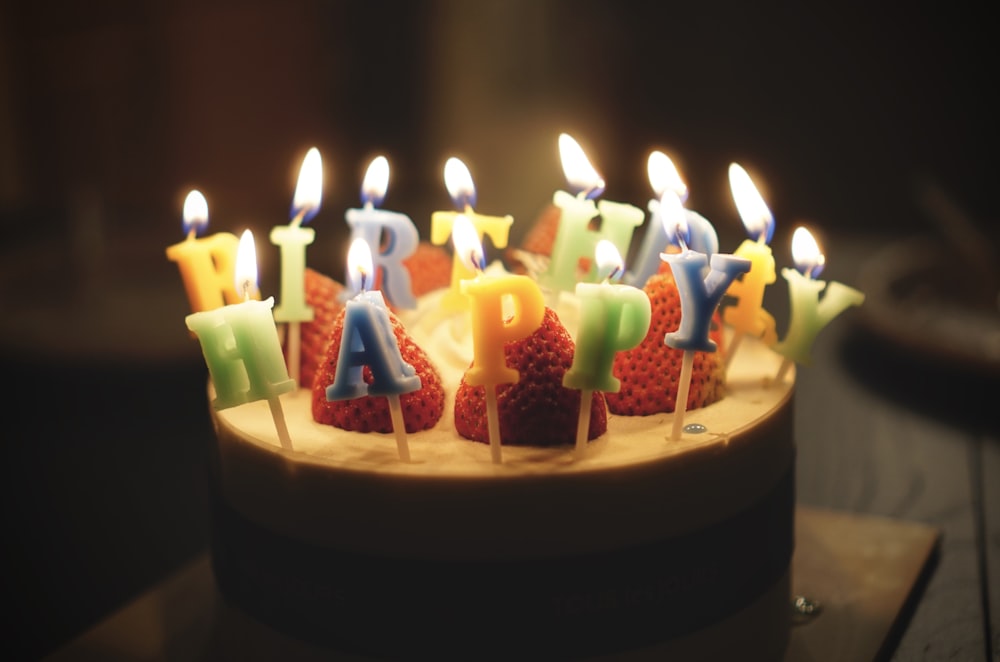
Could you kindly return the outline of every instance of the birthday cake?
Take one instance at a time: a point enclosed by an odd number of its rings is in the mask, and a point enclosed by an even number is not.
[[[420,295],[416,310],[399,311],[398,321],[436,370],[443,396],[439,420],[405,435],[410,461],[400,461],[399,439],[392,432],[360,432],[317,421],[316,389],[303,388],[279,397],[292,448],[282,448],[269,403],[263,400],[212,412],[218,438],[213,461],[215,516],[213,558],[218,582],[226,598],[264,623],[329,650],[377,658],[465,659],[780,659],[788,639],[794,493],[793,374],[772,384],[782,358],[756,340],[745,339],[725,372],[724,385],[708,378],[700,365],[691,395],[705,400],[687,411],[682,435],[671,440],[672,412],[627,415],[625,405],[594,401],[598,420],[582,453],[573,447],[574,428],[554,446],[540,430],[537,443],[503,444],[502,463],[491,459],[491,447],[460,433],[454,403],[471,360],[467,314],[443,312],[444,287]],[[303,328],[303,356],[336,354],[316,332],[341,312],[318,310],[316,324]],[[566,294],[546,312],[572,333],[581,315],[574,296]],[[311,273],[312,289],[329,300],[340,286]],[[331,377],[304,357],[302,384]],[[676,366],[663,366],[665,393],[676,396]],[[577,424],[575,409],[564,420]]]

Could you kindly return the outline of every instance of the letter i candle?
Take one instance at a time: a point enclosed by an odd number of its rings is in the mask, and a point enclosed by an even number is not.
[[[709,337],[712,316],[723,294],[735,277],[750,270],[750,260],[725,254],[713,255],[710,260],[706,254],[688,248],[688,229],[681,201],[673,191],[666,191],[661,199],[660,213],[668,235],[675,237],[682,250],[678,253],[663,253],[660,257],[669,264],[674,276],[681,302],[681,320],[678,331],[665,334],[664,342],[671,348],[684,350],[676,400],[671,440],[678,441],[683,427],[695,351],[714,352],[718,347]],[[711,267],[704,279],[702,275],[706,267]]]
[[[586,447],[589,430],[593,390],[618,393],[621,383],[612,373],[615,353],[636,347],[645,337],[651,320],[651,305],[647,294],[636,287],[610,283],[623,275],[624,268],[621,256],[612,242],[600,240],[594,252],[599,275],[603,280],[600,284],[578,283],[575,291],[581,305],[581,320],[576,339],[573,363],[562,380],[565,387],[580,390],[581,402],[575,444],[575,452],[579,458]]]
[[[240,238],[235,271],[236,289],[242,293],[244,301],[212,310],[194,313],[186,317],[186,325],[199,339],[216,394],[212,404],[215,409],[219,410],[262,399],[267,399],[281,445],[284,449],[292,449],[279,396],[295,390],[298,386],[288,375],[272,312],[273,297],[261,302],[253,299],[257,288],[257,270],[253,234],[247,229]]]
[[[485,257],[475,229],[465,215],[457,215],[452,226],[452,239],[456,255],[475,277],[461,281],[461,291],[470,298],[473,348],[473,361],[464,378],[471,386],[484,386],[491,457],[494,464],[502,463],[501,441],[496,392],[497,384],[516,383],[519,379],[518,371],[506,365],[503,344],[529,336],[541,324],[545,310],[542,292],[531,278],[521,275],[484,276]],[[510,303],[514,314],[506,315],[505,303]]]
[[[399,396],[420,389],[421,381],[414,368],[403,360],[391,324],[383,296],[378,290],[367,290],[375,278],[370,247],[363,239],[355,239],[351,244],[348,255],[350,286],[359,294],[346,302],[343,332],[334,381],[326,390],[327,401],[354,399],[366,396],[383,396],[387,398],[399,456],[402,461],[409,462],[410,456],[404,420]],[[372,377],[371,385],[365,382],[362,371],[365,366],[369,367]]]
[[[314,311],[305,301],[305,248],[315,240],[315,230],[300,226],[313,218],[319,210],[322,196],[322,163],[319,151],[314,146],[307,153],[302,163],[290,213],[291,221],[288,225],[273,228],[270,235],[271,242],[280,247],[281,261],[281,302],[274,310],[275,321],[287,323],[288,366],[295,384],[299,384],[300,360],[300,323],[313,321]]]
[[[811,363],[810,351],[813,341],[818,334],[832,319],[851,306],[857,306],[863,303],[865,296],[862,292],[838,282],[827,282],[815,279],[825,267],[825,257],[811,233],[805,227],[797,227],[793,234],[791,250],[796,269],[782,268],[782,276],[788,281],[791,311],[791,319],[786,337],[772,348],[785,358],[775,378],[776,383],[781,383],[793,363],[807,365]],[[819,296],[825,288],[825,293],[821,301]]]

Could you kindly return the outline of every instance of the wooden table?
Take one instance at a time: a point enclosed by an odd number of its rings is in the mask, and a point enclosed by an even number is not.
[[[904,612],[903,627],[890,641],[885,654],[893,660],[992,660],[1000,644],[1000,515],[1000,435],[997,431],[998,392],[995,381],[968,381],[962,376],[934,370],[911,357],[898,356],[861,333],[851,312],[822,332],[814,348],[815,365],[800,369],[796,397],[796,435],[799,449],[797,491],[800,505],[929,524],[941,532],[940,549],[927,581],[917,587],[917,600]],[[123,467],[100,457],[73,456],[79,471],[72,471],[41,451],[13,454],[4,495],[8,540],[21,540],[30,548],[15,551],[12,569],[21,576],[6,579],[16,595],[44,575],[50,578],[41,595],[31,595],[9,623],[5,643],[31,659],[54,651],[160,580],[202,554],[208,532],[202,506],[206,486],[198,470],[197,440],[177,441],[174,429],[147,441],[154,458],[167,455],[171,444],[180,444],[185,461],[169,468],[176,476],[164,476],[164,465],[138,453],[128,487],[136,492],[87,502],[90,493],[123,488],[115,482]],[[70,563],[75,579],[66,577],[51,546],[33,564],[38,545],[65,542],[62,554],[74,555],[73,537],[38,536],[35,528],[55,511],[71,507],[75,515],[65,526],[107,538],[107,544],[86,561]],[[157,567],[134,572],[132,586],[118,585],[111,606],[106,595],[80,595],[77,587],[113,582],[113,568],[155,556],[170,539],[176,552]],[[879,245],[877,240],[844,239],[828,247],[831,263],[842,265],[827,277],[853,284],[854,271]],[[45,630],[44,622],[69,600],[90,613],[74,622],[63,615],[63,628]],[[138,496],[149,485],[178,494],[184,509],[180,515],[163,501]],[[55,489],[77,501],[19,499],[28,481],[37,495]],[[36,395],[53,386],[54,368],[28,387]],[[128,438],[110,446],[115,453],[141,440]],[[68,426],[43,427],[46,434],[67,434]],[[85,486],[75,489],[64,484],[76,474]],[[779,320],[788,313],[777,300],[772,309]],[[152,523],[146,527],[129,526],[138,516]],[[182,380],[186,385],[203,377],[196,371]],[[57,594],[59,585],[67,586],[67,594]],[[146,481],[143,472],[159,477]],[[132,512],[143,505],[147,512]]]

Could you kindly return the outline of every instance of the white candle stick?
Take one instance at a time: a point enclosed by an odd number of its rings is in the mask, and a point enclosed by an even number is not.
[[[676,398],[671,440],[675,441],[679,440],[683,429],[683,424],[685,416],[692,372],[693,366],[694,354],[694,350],[685,350],[682,361],[682,367],[679,379],[678,390]]]
[[[410,454],[408,444],[408,440],[399,396],[394,394],[387,396],[394,433],[396,438],[397,448],[400,460],[406,462],[410,462]]]

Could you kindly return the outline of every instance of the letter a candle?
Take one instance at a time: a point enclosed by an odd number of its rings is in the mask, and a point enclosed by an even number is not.
[[[788,281],[791,311],[791,319],[786,337],[772,348],[785,358],[774,380],[778,383],[782,382],[793,362],[808,366],[811,362],[810,351],[814,338],[831,320],[849,307],[861,305],[866,297],[862,292],[838,282],[827,282],[815,279],[825,267],[825,257],[811,233],[805,227],[797,227],[793,233],[791,250],[796,269],[782,268],[782,276]],[[825,293],[821,301],[820,294],[825,289]]]
[[[644,291],[628,285],[612,284],[611,281],[620,278],[624,270],[622,259],[613,243],[601,239],[595,250],[595,258],[599,274],[603,280],[600,284],[578,283],[575,292],[580,301],[581,317],[572,365],[563,377],[563,386],[581,391],[581,403],[577,426],[575,452],[579,458],[585,449],[588,438],[593,390],[617,393],[620,389],[620,381],[611,374],[615,353],[636,347],[645,337],[651,320],[651,304],[648,296]]]
[[[287,322],[288,365],[293,379],[298,385],[300,366],[300,323],[313,321],[314,311],[305,301],[305,248],[315,240],[315,230],[300,226],[313,218],[319,210],[322,196],[322,163],[319,151],[314,146],[307,153],[302,163],[290,213],[291,221],[288,226],[273,227],[270,237],[271,242],[280,247],[281,261],[281,303],[273,309],[275,321]]]
[[[327,401],[352,399],[367,396],[383,396],[387,398],[399,456],[402,461],[410,462],[410,455],[399,395],[421,389],[421,381],[414,368],[403,360],[393,331],[384,299],[380,291],[366,289],[375,280],[371,250],[364,239],[355,239],[351,244],[348,255],[350,286],[359,293],[345,304],[344,326],[334,381],[326,390]],[[362,371],[365,366],[369,367],[372,377],[371,385],[365,382]]]
[[[673,191],[667,191],[661,199],[660,212],[669,236],[675,237],[682,250],[678,253],[663,253],[660,257],[670,265],[681,301],[681,320],[678,331],[665,334],[664,342],[670,347],[684,350],[676,400],[671,440],[678,441],[683,427],[695,351],[714,352],[718,347],[709,337],[711,318],[722,296],[733,280],[740,274],[749,271],[751,264],[750,260],[725,254],[715,254],[709,259],[706,254],[688,249],[688,230],[681,201]],[[703,280],[702,273],[710,265],[710,270]]]
[[[506,365],[504,344],[530,335],[542,324],[545,308],[542,292],[531,278],[522,275],[484,276],[485,260],[482,247],[475,229],[465,215],[457,215],[452,226],[452,239],[456,254],[475,278],[461,281],[461,291],[470,298],[473,348],[473,361],[464,378],[472,386],[484,386],[489,439],[492,460],[494,464],[502,463],[501,443],[496,390],[498,384],[515,383],[519,380],[519,373]],[[513,314],[507,314],[508,305]]]
[[[253,300],[257,287],[257,270],[253,234],[247,229],[240,238],[235,271],[236,289],[243,294],[244,301],[212,310],[194,313],[186,317],[186,325],[199,339],[216,394],[212,404],[215,409],[220,410],[263,399],[267,399],[282,448],[292,449],[279,396],[295,390],[298,386],[288,376],[272,312],[273,297],[263,301]]]

